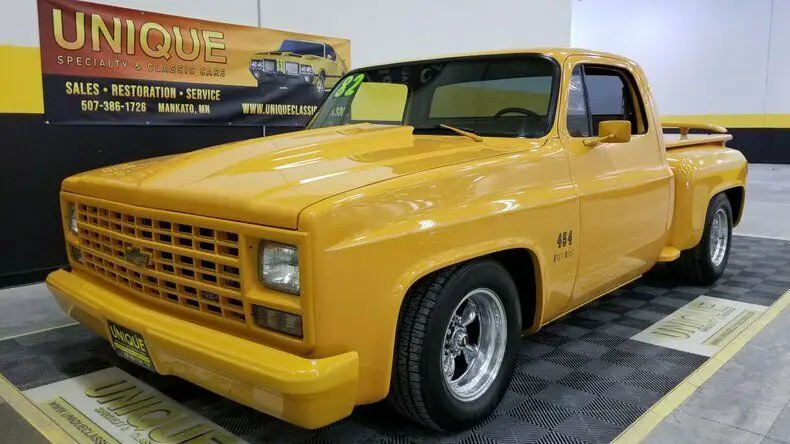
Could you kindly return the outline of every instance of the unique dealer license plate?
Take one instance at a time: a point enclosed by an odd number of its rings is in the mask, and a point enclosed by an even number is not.
[[[151,359],[144,339],[142,335],[132,330],[116,324],[112,321],[108,321],[111,337],[111,342],[114,349],[118,355],[142,367],[155,371],[152,360]]]

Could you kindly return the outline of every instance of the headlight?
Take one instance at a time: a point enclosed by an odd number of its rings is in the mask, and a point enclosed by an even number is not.
[[[311,74],[313,73],[313,69],[312,66],[308,65],[301,65],[300,68],[302,74]]]
[[[264,242],[260,250],[260,276],[263,283],[268,286],[276,289],[295,294],[299,294],[300,290],[300,280],[298,254],[296,247],[272,242]]]
[[[72,233],[77,234],[79,233],[79,231],[77,219],[77,215],[76,206],[74,203],[70,203],[68,208],[69,212],[69,228]]]

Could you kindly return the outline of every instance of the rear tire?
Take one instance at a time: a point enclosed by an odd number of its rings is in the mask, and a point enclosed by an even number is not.
[[[519,346],[521,329],[520,307],[517,289],[507,270],[493,259],[481,259],[443,269],[423,278],[410,289],[402,308],[399,321],[388,402],[402,415],[431,428],[448,431],[467,429],[489,415],[498,405],[509,385]]]
[[[711,201],[708,208],[702,238],[697,246],[691,249],[682,251],[679,258],[667,265],[675,275],[689,283],[699,285],[708,285],[714,283],[723,273],[726,268],[729,256],[731,243],[733,222],[731,205],[726,195],[722,193],[715,196]]]

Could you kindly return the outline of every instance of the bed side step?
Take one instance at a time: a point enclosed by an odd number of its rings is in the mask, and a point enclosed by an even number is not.
[[[671,262],[679,258],[681,252],[677,247],[666,246],[662,248],[658,261],[659,262]]]

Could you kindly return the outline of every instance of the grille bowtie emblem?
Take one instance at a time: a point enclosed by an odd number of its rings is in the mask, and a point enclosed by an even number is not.
[[[142,251],[138,248],[134,247],[126,247],[123,255],[125,260],[139,267],[144,267],[148,266],[150,260],[150,256]]]

